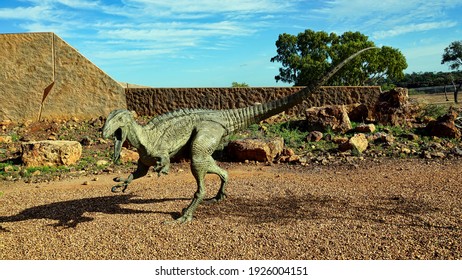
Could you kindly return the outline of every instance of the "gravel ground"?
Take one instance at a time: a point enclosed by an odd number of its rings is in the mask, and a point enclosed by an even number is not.
[[[380,161],[365,160],[359,165],[318,166],[264,165],[219,163],[229,171],[228,199],[218,204],[199,206],[193,222],[182,225],[174,225],[162,223],[178,216],[181,209],[187,205],[195,190],[195,182],[186,164],[174,164],[170,175],[158,178],[154,174],[133,182],[125,194],[111,194],[112,174],[70,179],[46,183],[2,182],[0,189],[0,259],[458,259],[462,258],[462,160],[427,161],[422,159],[403,160],[385,159]],[[208,196],[213,196],[218,189],[219,179],[211,174],[207,179]]]

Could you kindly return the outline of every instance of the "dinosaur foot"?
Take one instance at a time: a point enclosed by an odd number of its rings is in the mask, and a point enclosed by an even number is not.
[[[115,193],[119,192],[119,189],[122,188],[121,191],[123,193],[125,193],[126,188],[127,190],[128,185],[126,184],[121,184],[119,185],[114,186],[111,188],[111,192]]]
[[[216,194],[218,195],[214,197],[209,199],[204,200],[204,203],[207,204],[212,204],[220,202],[225,199],[226,199],[227,195],[228,194],[222,193],[218,194]]]
[[[178,218],[177,219],[165,221],[164,224],[184,224],[188,222],[192,221],[192,215],[183,215]]]

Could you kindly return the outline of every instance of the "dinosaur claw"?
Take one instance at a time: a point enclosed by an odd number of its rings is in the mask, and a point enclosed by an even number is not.
[[[164,224],[184,224],[189,222],[192,221],[192,216],[188,215],[189,216],[184,216],[184,215],[176,219],[172,220],[164,221]]]
[[[217,196],[211,198],[204,201],[207,204],[212,204],[217,203],[227,198],[227,194],[225,193],[220,193],[218,194],[217,195]]]
[[[111,192],[115,193],[119,192],[118,189],[121,188],[122,188],[121,192],[124,193],[128,186],[127,184],[120,184],[122,185],[117,185],[112,187],[111,190]]]

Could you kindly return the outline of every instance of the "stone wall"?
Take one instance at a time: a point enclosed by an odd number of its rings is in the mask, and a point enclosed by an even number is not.
[[[199,108],[218,109],[237,108],[244,107],[277,99],[294,93],[302,89],[302,87],[264,87],[258,88],[250,87],[248,88],[126,88],[127,105],[129,110],[135,111],[139,115],[155,116],[161,114],[180,108]],[[334,105],[365,104],[372,111],[379,98],[381,92],[380,87],[323,87],[300,105],[286,113],[293,115],[303,115],[307,108],[328,105]]]
[[[0,121],[9,120],[16,122],[33,121],[47,119],[61,119],[66,120],[74,117],[80,119],[88,119],[106,115],[115,108],[126,108],[126,102],[124,88],[55,34],[51,33],[24,33],[22,34],[0,34]]]

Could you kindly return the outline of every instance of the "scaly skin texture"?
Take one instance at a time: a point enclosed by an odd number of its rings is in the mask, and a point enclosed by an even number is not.
[[[125,179],[118,178],[114,179],[120,183],[112,188],[113,193],[121,187],[123,193],[131,181],[147,174],[149,168],[153,166],[158,175],[168,174],[171,158],[188,151],[191,159],[191,170],[197,182],[197,190],[190,204],[183,210],[181,216],[173,222],[185,223],[192,220],[194,211],[204,199],[205,193],[204,179],[206,174],[217,174],[221,180],[221,185],[215,197],[209,200],[215,202],[223,200],[226,196],[226,186],[228,179],[228,173],[218,166],[212,157],[212,153],[223,144],[224,140],[228,135],[260,121],[284,111],[300,103],[307,97],[314,92],[349,61],[361,53],[372,48],[367,48],[356,53],[335,67],[315,84],[287,97],[270,102],[244,108],[223,110],[189,109],[181,109],[156,117],[143,127],[134,120],[132,113],[124,109],[116,110],[110,113],[103,128],[103,137],[108,138],[113,136],[115,140],[114,149],[114,161],[118,160],[123,142],[127,140],[137,149],[140,156],[136,170]]]

